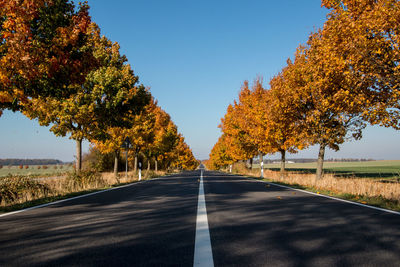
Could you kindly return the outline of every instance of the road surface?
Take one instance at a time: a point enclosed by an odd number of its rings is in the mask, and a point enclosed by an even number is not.
[[[204,229],[198,217],[201,212],[199,189],[201,169],[132,185],[35,209],[0,217],[0,266],[193,266],[195,259],[195,246],[203,262],[219,266],[400,266],[400,215],[364,207],[263,183],[252,179],[216,172],[204,171],[203,179],[206,213],[208,229]],[[205,253],[207,244],[205,236],[206,231],[209,235],[210,253]],[[203,266],[198,261],[194,266]]]

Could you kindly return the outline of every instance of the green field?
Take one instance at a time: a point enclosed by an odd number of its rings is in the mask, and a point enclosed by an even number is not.
[[[377,178],[394,179],[400,179],[400,160],[381,160],[377,161],[353,162],[324,162],[324,173],[334,173],[336,176],[343,177]],[[304,173],[315,173],[316,167],[316,162],[314,163],[287,163],[285,168],[289,171],[292,171]],[[280,169],[280,163],[275,163],[271,164],[265,164],[264,167],[265,169],[269,169],[277,171]],[[253,167],[259,168],[258,164]]]
[[[31,176],[50,176],[54,175],[55,176],[60,175],[73,170],[73,167],[70,165],[44,165],[48,167],[44,170],[43,165],[40,165],[40,169],[38,169],[38,165],[32,165],[27,169],[26,170],[25,166],[21,169],[17,166],[3,166],[0,170],[0,177],[3,177],[11,175],[16,176],[14,175]]]

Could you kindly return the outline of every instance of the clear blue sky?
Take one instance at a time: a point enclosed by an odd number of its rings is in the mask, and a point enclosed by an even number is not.
[[[127,1],[89,0],[91,18],[100,26],[102,33],[112,40],[117,41],[142,83],[150,87],[153,95],[158,99],[160,106],[169,113],[195,154],[200,159],[208,158],[208,154],[220,135],[220,131],[217,127],[228,106],[236,97],[244,80],[252,80],[258,76],[262,76],[266,82],[283,67],[288,57],[292,57],[297,46],[306,41],[310,32],[322,25],[326,18],[327,10],[320,7],[320,0],[256,1],[233,0],[171,1],[133,0]],[[18,113],[6,112],[0,119],[0,158],[10,157],[27,158],[55,158],[67,161],[73,160],[75,143],[67,138],[58,138],[53,136],[46,127],[40,127],[36,121],[30,121]],[[377,127],[369,127],[364,133],[364,137],[361,141],[345,143],[339,152],[328,151],[326,157],[343,157],[389,159],[400,159],[400,132],[394,130]],[[295,157],[317,157],[317,151],[315,147],[298,153]],[[83,149],[89,148],[87,142]]]

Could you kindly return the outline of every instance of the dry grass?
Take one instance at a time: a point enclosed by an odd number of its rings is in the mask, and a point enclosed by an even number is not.
[[[91,171],[84,171],[79,175],[73,173],[64,176],[48,178],[39,178],[20,176],[12,176],[0,178],[0,207],[7,207],[40,199],[66,196],[72,193],[107,188],[121,184],[131,183],[138,180],[138,175],[129,171],[127,176],[123,173],[119,173],[119,178],[117,179],[113,173],[98,173]],[[152,171],[143,171],[142,178],[144,180],[165,175],[165,171],[160,171],[156,172]]]
[[[305,187],[314,188],[318,190],[328,190],[335,194],[349,194],[370,197],[381,197],[389,200],[400,201],[400,183],[390,183],[364,178],[338,178],[333,175],[335,174],[325,174],[323,178],[315,183],[315,174],[303,174],[288,172],[282,177],[278,171],[264,170],[264,177],[268,178],[269,180],[294,185],[300,185]],[[257,177],[260,175],[260,170],[247,170],[244,165],[239,164],[234,167],[233,171],[242,174]]]
[[[123,184],[138,181],[138,174],[133,172],[134,171],[131,171],[126,174],[125,172],[120,172],[119,175],[119,179],[115,178],[114,173],[112,172],[108,172],[102,173],[102,177],[108,185]],[[157,171],[157,172],[150,170],[148,173],[146,170],[142,171],[142,180],[147,179],[153,178],[165,175],[167,173],[164,171]]]

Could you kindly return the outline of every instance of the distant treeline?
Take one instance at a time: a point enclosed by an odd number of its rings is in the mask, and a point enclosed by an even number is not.
[[[330,158],[332,159],[327,159],[324,161],[331,162],[358,162],[375,161],[375,159],[367,159],[361,158],[363,159],[347,158]],[[302,163],[306,163],[317,162],[317,159],[307,158],[294,158],[290,159],[286,159],[287,162]],[[271,163],[278,162],[281,160],[279,159],[264,159],[264,163],[266,164]],[[254,163],[259,163],[259,160],[255,158]]]
[[[20,165],[48,165],[63,164],[63,162],[59,160],[53,159],[0,159],[0,165],[6,166],[7,165],[11,165],[15,166]]]
[[[292,159],[286,159],[286,161],[291,162],[299,163],[303,163],[316,162],[317,160],[318,159],[304,158],[296,158]],[[264,163],[267,164],[271,163],[278,162],[281,160],[279,159],[263,159]],[[257,158],[255,158],[254,163],[259,163],[259,159]]]
[[[374,159],[363,159],[365,158],[360,159],[348,158],[335,159],[331,158],[333,159],[328,159],[325,161],[341,162],[353,162],[357,161],[361,162],[370,161],[377,161]]]

